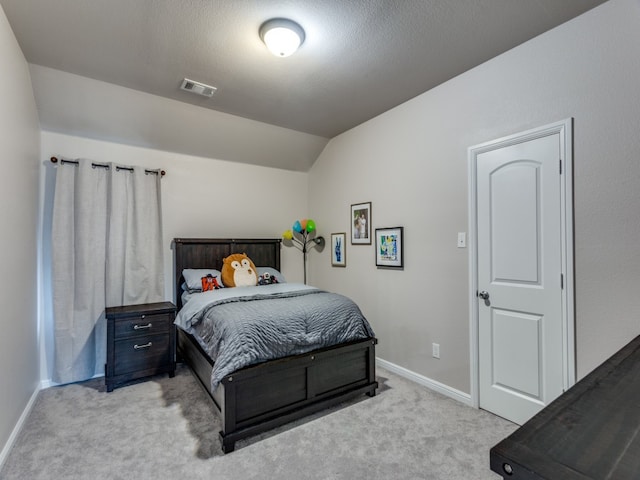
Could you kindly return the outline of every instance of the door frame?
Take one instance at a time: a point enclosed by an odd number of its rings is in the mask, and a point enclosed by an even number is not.
[[[470,352],[471,380],[470,391],[472,405],[479,409],[479,303],[477,297],[478,286],[477,215],[477,189],[476,180],[478,155],[485,152],[550,135],[560,134],[560,156],[558,169],[562,168],[561,183],[561,271],[564,281],[564,287],[562,292],[563,370],[563,391],[574,385],[576,380],[575,343],[574,265],[573,214],[573,154],[572,150],[573,126],[573,117],[564,120],[473,146],[468,148],[469,234],[469,300],[470,322]]]

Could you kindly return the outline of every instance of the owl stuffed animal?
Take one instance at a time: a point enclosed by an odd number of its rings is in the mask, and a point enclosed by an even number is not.
[[[232,287],[255,286],[258,281],[257,271],[255,265],[245,253],[240,254],[233,254],[223,259],[223,264],[221,274],[222,281],[225,287]]]

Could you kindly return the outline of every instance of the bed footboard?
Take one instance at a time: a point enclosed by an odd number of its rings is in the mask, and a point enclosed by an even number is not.
[[[190,366],[213,400],[220,413],[222,422],[221,437],[223,451],[227,453],[233,451],[238,440],[260,433],[363,394],[374,396],[378,385],[375,379],[375,337],[317,350],[306,354],[288,357],[245,368],[226,376],[213,394],[209,390],[211,364],[193,338],[180,330],[178,345],[179,354]]]

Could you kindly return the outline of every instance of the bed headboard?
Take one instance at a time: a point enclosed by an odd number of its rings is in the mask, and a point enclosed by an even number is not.
[[[256,266],[267,266],[280,270],[280,259],[281,239],[193,239],[177,238],[173,240],[174,258],[174,299],[179,310],[182,306],[181,299],[181,286],[184,281],[182,274],[183,269],[190,268],[211,268],[221,270],[224,258],[233,253],[246,253],[253,261]]]

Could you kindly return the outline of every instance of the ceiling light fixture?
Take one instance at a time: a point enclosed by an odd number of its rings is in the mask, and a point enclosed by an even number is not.
[[[305,33],[302,27],[294,21],[283,18],[274,18],[263,23],[259,30],[260,37],[273,55],[280,57],[287,57],[294,53],[305,40]]]

